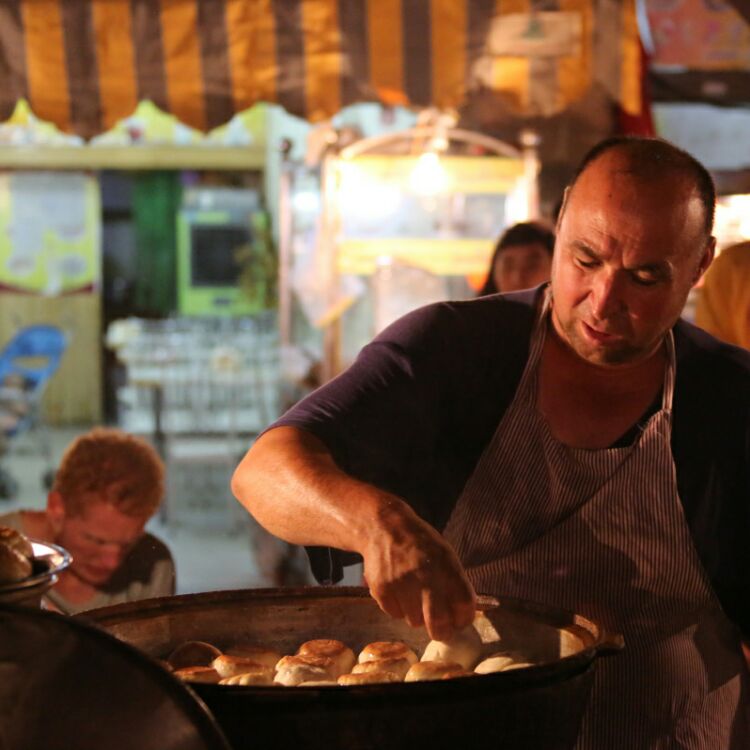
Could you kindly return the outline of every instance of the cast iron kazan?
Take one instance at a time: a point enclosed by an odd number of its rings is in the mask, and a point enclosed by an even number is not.
[[[235,750],[262,748],[311,748],[353,750],[436,748],[487,748],[509,750],[568,750],[574,746],[590,690],[597,657],[621,649],[622,637],[604,633],[597,624],[575,614],[519,600],[480,598],[480,604],[500,641],[484,643],[485,654],[510,648],[538,665],[503,673],[430,682],[337,687],[295,688],[198,684],[191,686],[211,710]],[[403,640],[420,654],[429,639],[423,628],[416,629],[383,614],[363,588],[326,588],[241,590],[176,596],[87,611],[84,617],[153,657],[164,658],[180,643],[192,639],[208,641],[221,649],[246,640],[278,648],[283,653],[294,653],[301,642],[315,638],[338,638],[357,651],[372,640]]]

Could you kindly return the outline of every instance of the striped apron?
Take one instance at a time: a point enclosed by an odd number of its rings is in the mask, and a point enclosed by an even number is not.
[[[515,396],[462,492],[444,533],[457,552],[477,592],[523,598],[576,611],[625,636],[626,649],[618,655],[598,661],[592,694],[581,728],[577,750],[661,750],[683,748],[710,750],[750,748],[747,716],[748,672],[741,653],[739,633],[722,611],[697,554],[679,500],[670,443],[672,401],[675,377],[674,345],[671,333],[665,338],[668,354],[661,409],[650,418],[633,444],[627,447],[597,450],[573,449],[556,441],[536,405],[539,364],[549,317],[549,295],[534,326],[529,358]]]

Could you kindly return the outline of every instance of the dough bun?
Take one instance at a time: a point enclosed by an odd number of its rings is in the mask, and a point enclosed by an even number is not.
[[[31,575],[33,568],[31,560],[14,547],[0,544],[0,585],[15,583],[23,580],[27,578]]]
[[[8,546],[19,551],[23,555],[31,561],[34,555],[32,544],[24,534],[13,528],[0,525],[0,545]]]
[[[503,671],[510,665],[513,664],[513,658],[506,653],[496,653],[479,662],[474,669],[474,672],[478,674],[488,674]]]
[[[261,664],[253,660],[244,657],[222,654],[212,661],[211,665],[219,674],[222,678],[226,678],[241,674],[249,673],[264,670],[270,674],[270,678],[273,679],[274,669]]]
[[[172,666],[176,670],[188,667],[193,667],[200,666],[207,667],[211,665],[214,659],[221,655],[221,651],[211,644],[201,641],[187,641],[176,647],[169,656],[167,660]]]
[[[326,657],[306,656],[283,656],[276,666],[275,682],[288,686],[295,686],[303,682],[335,679],[333,673],[335,666],[332,660]]]
[[[262,665],[268,667],[273,670],[278,662],[283,657],[279,651],[256,644],[248,643],[238,643],[226,649],[224,653],[229,656],[243,657]]]
[[[334,665],[334,672],[331,676],[335,679],[344,674],[351,672],[356,662],[354,652],[342,642],[338,640],[326,639],[319,639],[305,642],[298,648],[297,655],[304,656],[314,656],[325,657],[331,659]]]
[[[249,669],[245,672],[224,677],[220,679],[219,684],[224,685],[272,685],[274,681],[274,671],[266,666],[258,665],[253,669]]]
[[[353,674],[365,674],[380,671],[385,671],[393,673],[397,675],[399,680],[403,681],[412,664],[406,657],[402,658],[394,658],[363,662],[354,665],[350,672]]]
[[[405,682],[411,682],[450,679],[471,674],[459,664],[454,662],[440,661],[421,661],[411,666],[405,677]]]
[[[399,676],[390,671],[380,670],[363,673],[353,673],[341,675],[338,679],[338,684],[343,686],[401,682]]]
[[[421,658],[422,662],[438,661],[454,662],[460,664],[465,670],[470,670],[478,663],[482,650],[482,641],[477,631],[472,624],[456,633],[447,641],[432,640],[426,646]]]
[[[187,682],[204,683],[211,683],[216,684],[220,681],[221,677],[212,667],[202,666],[192,666],[174,670],[174,675]]]
[[[415,652],[402,642],[398,641],[383,641],[370,643],[363,648],[359,655],[358,662],[360,663],[395,658],[406,658],[412,665],[418,661]]]

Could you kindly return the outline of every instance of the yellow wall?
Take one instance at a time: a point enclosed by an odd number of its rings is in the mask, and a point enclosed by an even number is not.
[[[49,424],[96,424],[102,421],[101,326],[101,303],[99,294],[76,294],[54,297],[26,294],[1,293],[0,298],[0,346],[4,346],[20,327],[40,323],[56,325],[62,328],[68,336],[68,346],[58,370],[50,381],[43,400],[43,415]]]

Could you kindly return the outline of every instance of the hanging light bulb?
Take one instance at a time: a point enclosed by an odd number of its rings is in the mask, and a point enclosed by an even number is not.
[[[447,173],[437,153],[433,151],[428,151],[419,156],[408,180],[412,191],[420,195],[434,195],[446,192],[449,182]]]

